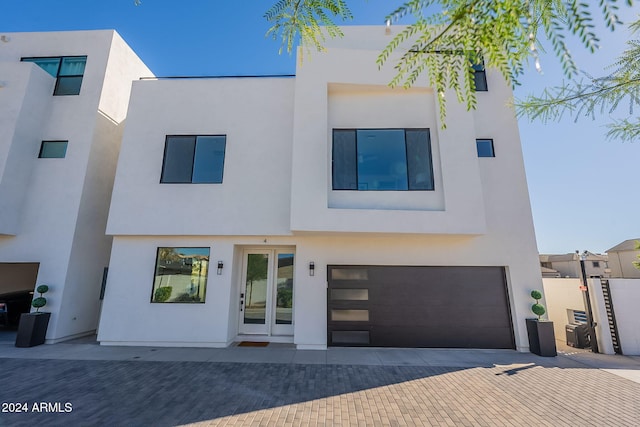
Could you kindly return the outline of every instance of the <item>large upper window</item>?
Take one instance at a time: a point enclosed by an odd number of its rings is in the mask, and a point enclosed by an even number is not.
[[[380,190],[433,190],[434,186],[429,129],[333,129],[332,174],[333,175],[332,186],[333,190],[359,190],[363,191]]]
[[[157,252],[156,269],[151,302],[158,303],[204,303],[208,273],[210,248],[160,247]]]
[[[86,56],[69,56],[67,57],[43,57],[21,58],[25,62],[32,62],[38,65],[56,79],[56,83],[53,95],[79,95],[87,58]]]
[[[226,136],[210,136],[167,136],[166,140],[162,172],[161,183],[222,183],[226,141]]]
[[[495,157],[494,145],[493,144],[493,139],[476,139],[477,153],[479,157]]]

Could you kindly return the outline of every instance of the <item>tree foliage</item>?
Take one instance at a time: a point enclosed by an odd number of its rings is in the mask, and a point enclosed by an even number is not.
[[[596,114],[612,114],[618,107],[627,105],[630,118],[634,114],[634,110],[640,103],[640,40],[629,40],[626,49],[614,64],[608,68],[614,71],[603,77],[592,77],[585,73],[586,79],[570,82],[562,86],[548,88],[539,96],[530,96],[517,103],[519,115],[527,115],[531,120],[539,119],[544,122],[561,119],[565,114],[573,115],[576,121],[581,115],[594,118]],[[640,137],[640,122],[637,118],[633,119],[626,118],[612,121],[608,126],[609,130],[607,136],[611,139],[616,139],[624,141],[634,141]],[[631,28],[637,31],[640,27],[640,19],[631,24]]]
[[[595,33],[594,15],[603,21],[608,28],[613,29],[620,23],[618,16],[619,3],[631,4],[631,0],[598,0],[596,4],[579,2],[574,0],[410,0],[401,4],[386,17],[385,22],[394,23],[409,15],[416,21],[398,32],[380,54],[377,61],[380,68],[390,61],[394,62],[396,74],[390,85],[408,87],[414,84],[420,76],[425,75],[438,94],[442,123],[446,116],[446,90],[453,90],[457,99],[471,109],[476,107],[473,72],[471,65],[483,63],[488,67],[497,69],[512,86],[516,85],[528,62],[533,61],[539,69],[538,52],[542,47],[539,35],[544,34],[561,63],[567,78],[571,78],[579,71],[566,44],[567,35],[575,35],[586,49],[594,53],[599,41]],[[334,37],[342,35],[334,20],[348,20],[353,16],[345,0],[280,0],[268,10],[265,16],[272,24],[268,34],[282,39],[282,47],[290,52],[298,36],[305,47],[321,50],[326,36]]]

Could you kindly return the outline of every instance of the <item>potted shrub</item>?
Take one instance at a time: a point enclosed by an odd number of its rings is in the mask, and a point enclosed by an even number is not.
[[[48,285],[39,285],[35,290],[41,295],[33,299],[31,305],[37,310],[34,312],[21,314],[15,345],[17,347],[33,347],[44,343],[51,313],[38,311],[45,306],[47,302],[46,298],[42,295],[49,291]]]
[[[530,295],[536,301],[531,307],[532,312],[539,317],[536,319],[526,319],[526,323],[530,349],[531,353],[546,357],[553,357],[557,355],[554,330],[552,321],[541,319],[542,315],[546,312],[544,306],[538,302],[542,297],[542,293],[536,290],[532,290]]]

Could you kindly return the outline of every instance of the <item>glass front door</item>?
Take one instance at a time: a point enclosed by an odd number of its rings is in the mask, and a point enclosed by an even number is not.
[[[280,335],[293,335],[293,281],[294,253],[289,250],[269,249],[267,250],[245,250],[243,258],[243,269],[240,298],[240,316],[239,334]]]

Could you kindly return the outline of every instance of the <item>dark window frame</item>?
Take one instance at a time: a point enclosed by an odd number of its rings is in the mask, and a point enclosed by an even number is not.
[[[331,174],[331,191],[386,191],[435,191],[435,183],[433,163],[433,154],[431,141],[430,128],[332,128],[332,135]],[[367,189],[361,189],[358,180],[359,173],[357,160],[358,154],[358,148],[357,131],[384,131],[386,130],[400,130],[404,132],[404,140],[405,158],[407,170],[407,189],[375,189],[371,190]],[[356,160],[355,165],[356,189],[335,188],[334,185],[335,170],[334,147],[335,135],[336,131],[352,131],[356,132],[355,149]],[[407,131],[425,131],[427,134],[427,141],[430,180],[431,188],[425,189],[411,189],[409,171],[409,160],[407,145]]]
[[[196,184],[222,184],[224,181],[224,174],[226,155],[226,150],[227,134],[189,134],[185,135],[177,134],[165,135],[165,143],[163,155],[163,159],[160,180],[160,184],[187,184],[191,185]],[[224,137],[224,148],[220,174],[220,182],[193,182],[193,176],[196,157],[196,146],[198,137]],[[165,181],[165,170],[168,146],[168,140],[173,137],[180,138],[194,138],[194,143],[193,156],[191,160],[191,181],[187,182]]]
[[[56,78],[56,81],[54,89],[53,96],[76,96],[80,94],[81,89],[84,78],[84,71],[86,68],[87,59],[88,59],[87,55],[72,55],[68,56],[60,56],[28,57],[22,57],[20,62],[31,62],[37,64],[33,60],[48,60],[58,59],[58,66],[55,78]],[[85,67],[82,74],[70,75],[59,75],[62,67],[62,63],[65,58],[85,58]],[[79,76],[81,79],[80,84],[78,88],[78,93],[58,93],[59,90],[60,78],[78,78]]]
[[[66,155],[68,147],[68,140],[42,140],[41,143],[40,149],[39,151],[38,158],[45,159],[62,159],[66,158]],[[45,145],[48,143],[65,143],[65,147],[64,156],[60,157],[57,157],[43,156],[43,152],[45,151]]]
[[[494,158],[496,157],[495,152],[494,140],[491,138],[477,138],[476,141],[476,146],[477,154],[478,158]],[[488,141],[490,142],[491,150],[491,155],[489,156],[481,155],[480,150],[478,144],[481,141]]]

